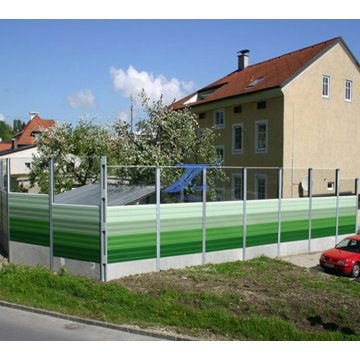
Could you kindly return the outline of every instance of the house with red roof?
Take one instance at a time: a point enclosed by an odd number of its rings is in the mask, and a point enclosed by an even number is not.
[[[55,121],[51,120],[41,119],[37,112],[30,112],[30,119],[23,129],[10,140],[6,140],[0,143],[0,158],[8,158],[12,159],[11,164],[12,174],[22,174],[27,173],[32,157],[32,155],[36,153],[36,142],[38,137],[41,132],[55,125]]]
[[[238,66],[236,70],[220,79],[174,103],[172,108],[177,109],[188,107],[198,116],[200,129],[213,127],[218,134],[216,145],[226,167],[234,167],[226,170],[231,183],[231,189],[227,186],[219,187],[220,196],[227,199],[240,199],[242,186],[241,169],[236,167],[248,167],[248,193],[256,199],[277,197],[277,167],[283,168],[283,197],[293,197],[306,195],[307,188],[302,185],[308,169],[313,167],[314,193],[331,195],[334,191],[335,173],[333,169],[340,169],[341,178],[353,179],[360,176],[360,158],[357,142],[360,137],[360,65],[342,38],[338,37],[333,39],[282,55],[272,59],[251,65],[249,49],[238,52]],[[350,181],[349,186],[353,187],[354,182]]]

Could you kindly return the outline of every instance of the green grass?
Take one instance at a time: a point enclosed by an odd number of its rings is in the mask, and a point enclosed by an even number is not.
[[[349,334],[341,330],[346,326],[353,328],[358,320],[344,308],[338,309],[309,301],[293,303],[285,298],[280,298],[285,294],[287,281],[305,290],[305,297],[319,296],[319,290],[345,294],[352,301],[358,302],[359,290],[360,286],[351,282],[347,279],[330,279],[314,272],[306,281],[306,276],[293,265],[283,262],[262,257],[249,261],[192,267],[182,270],[148,274],[123,279],[119,282],[104,283],[81,277],[68,275],[65,268],[58,275],[39,267],[31,267],[12,265],[4,265],[0,272],[0,299],[7,301],[78,316],[121,324],[125,323],[146,327],[163,327],[179,333],[216,339],[260,340],[360,340],[359,334],[353,331]],[[335,331],[311,328],[306,319],[310,316],[318,316],[336,319],[338,325]],[[249,300],[249,292],[258,295],[262,291],[264,301]],[[138,290],[130,289],[140,282],[149,288]],[[193,284],[194,290],[181,287],[181,282]],[[196,286],[206,286],[202,291],[195,290]],[[288,281],[285,276],[292,272],[294,275]],[[223,287],[221,291],[212,291],[216,286]],[[238,287],[244,287],[248,292],[241,293]],[[263,289],[265,283],[269,284],[269,288]],[[149,278],[157,285],[150,284]],[[315,274],[316,281],[311,281]],[[305,325],[299,327],[299,322]],[[173,277],[178,281],[172,282]]]

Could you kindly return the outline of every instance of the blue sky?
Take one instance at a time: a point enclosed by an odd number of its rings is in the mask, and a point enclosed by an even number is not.
[[[20,20],[0,19],[0,118],[11,124],[15,117],[28,121],[30,111],[38,111],[42,118],[73,122],[83,115],[96,116],[99,122],[111,121],[118,117],[129,118],[130,96],[135,96],[143,86],[153,98],[163,92],[167,100],[185,95],[206,85],[235,70],[237,65],[237,50],[250,49],[250,65],[336,37],[341,35],[356,58],[360,61],[360,20],[325,20],[240,19],[236,20],[221,19],[217,20],[203,19],[174,20],[158,19],[132,20],[128,19],[108,20],[36,20],[26,19]]]

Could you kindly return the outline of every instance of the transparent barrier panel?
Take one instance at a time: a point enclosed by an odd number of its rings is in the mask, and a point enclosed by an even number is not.
[[[339,232],[338,230],[339,235],[350,234],[356,234],[357,232],[356,226],[357,208],[357,201],[356,196],[352,195],[347,196],[340,196],[339,201]]]
[[[340,196],[342,196],[355,195],[355,179],[353,178],[341,178],[341,176],[340,174],[339,191]]]
[[[156,189],[155,185],[156,167],[131,167],[109,166],[107,180],[107,203],[108,201],[107,213],[108,263],[112,263],[138,260],[151,259],[156,257]]]
[[[109,166],[107,176],[107,202],[108,206],[139,205],[156,204],[156,189],[155,185],[156,167],[131,167]]]
[[[300,198],[308,196],[308,169],[298,169],[284,168],[283,171],[283,182],[282,180],[283,186],[282,197],[286,199],[289,198]]]
[[[215,189],[214,193],[207,193],[206,216],[206,252],[243,248],[243,203],[242,199],[243,197],[242,168],[238,167],[233,168],[229,167],[224,168],[220,167],[212,167],[206,170],[209,174],[210,182],[209,189]],[[213,181],[210,180],[212,175]]]
[[[312,193],[313,197],[326,196],[336,196],[336,169],[312,169]]]
[[[200,253],[202,250],[202,237],[203,231],[202,212],[203,206],[202,202],[203,178],[203,167],[191,165],[183,165],[175,167],[162,168],[160,180],[161,187],[160,226],[160,256],[163,257],[187,254]]]
[[[42,193],[41,189],[35,179],[35,175],[31,172],[32,164],[32,158],[11,158],[10,161],[10,180],[11,192],[22,193],[32,193],[37,194]],[[43,193],[47,193],[44,190]]]
[[[278,199],[278,175],[279,171],[278,169],[258,168],[247,168],[247,200],[257,200]]]
[[[65,158],[54,158],[54,203],[63,204],[85,205],[96,206],[100,206],[100,157],[77,157],[69,156]]]

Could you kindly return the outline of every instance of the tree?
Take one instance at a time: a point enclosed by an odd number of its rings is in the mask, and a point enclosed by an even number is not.
[[[163,166],[161,177],[161,186],[168,186],[184,173],[184,168],[167,168],[166,166],[175,166],[179,164],[204,164],[213,165],[219,160],[217,151],[214,146],[215,132],[211,128],[203,129],[199,134],[199,126],[196,115],[187,108],[175,110],[170,106],[164,106],[162,97],[157,101],[151,102],[143,90],[140,95],[145,116],[146,117],[138,122],[134,133],[130,132],[129,125],[120,121],[113,125],[121,141],[116,144],[116,158],[121,159],[121,163],[128,165]],[[208,170],[207,182],[213,196],[215,179],[226,179],[221,168],[213,168]],[[153,182],[154,174],[153,170],[139,168],[137,172],[139,176],[151,183]],[[134,180],[134,174],[128,178]],[[191,188],[186,190],[191,193]]]
[[[21,120],[19,119],[14,119],[13,122],[13,134],[15,135],[19,133],[25,125],[25,122],[21,122]]]
[[[205,129],[199,135],[199,127],[196,115],[187,108],[175,111],[171,106],[164,106],[162,97],[157,101],[151,102],[143,90],[140,96],[145,117],[137,123],[134,132],[130,131],[130,124],[118,120],[111,127],[96,125],[91,121],[82,119],[75,127],[70,124],[57,125],[43,132],[38,143],[38,154],[34,156],[30,176],[31,185],[39,184],[42,192],[48,192],[48,173],[49,159],[55,156],[55,188],[57,192],[71,189],[75,186],[84,185],[98,180],[100,172],[100,164],[98,156],[104,155],[108,157],[108,164],[134,166],[112,169],[108,173],[114,183],[116,180],[125,184],[145,183],[155,185],[155,172],[153,167],[162,165],[161,184],[163,188],[170,185],[185,173],[183,168],[169,168],[181,164],[205,164],[212,165],[217,161],[218,155],[214,146],[215,134],[212,129]],[[208,171],[207,184],[212,186],[210,193],[214,194],[214,179],[224,179],[223,171],[219,168],[214,168]],[[193,192],[200,189],[186,188],[186,192]]]
[[[13,130],[11,126],[4,122],[6,121],[0,121],[0,138],[3,140],[11,139],[13,136]]]
[[[108,127],[94,124],[94,120],[82,119],[75,125],[69,123],[57,124],[41,133],[40,137],[37,144],[37,154],[33,155],[33,161],[31,166],[31,170],[29,175],[31,186],[38,184],[42,193],[48,193],[49,189],[49,159],[54,157],[54,184],[56,193],[72,189],[74,186],[85,185],[89,183],[98,181],[100,174],[100,160],[99,156],[107,156],[111,158],[111,147],[114,142],[113,134]]]

